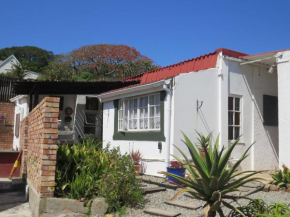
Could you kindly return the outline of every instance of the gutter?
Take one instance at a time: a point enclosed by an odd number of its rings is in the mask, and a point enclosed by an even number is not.
[[[141,85],[136,86],[129,88],[123,89],[112,92],[105,93],[98,95],[96,95],[102,103],[103,102],[111,101],[113,100],[127,97],[134,96],[138,94],[139,91],[141,95],[142,94],[145,94],[163,90],[163,85],[166,84],[166,80],[162,80],[157,82]]]

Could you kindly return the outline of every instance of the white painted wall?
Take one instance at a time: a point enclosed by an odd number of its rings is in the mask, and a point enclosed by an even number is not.
[[[166,171],[166,163],[164,162],[166,157],[166,152],[167,148],[166,145],[166,141],[162,143],[162,151],[160,152],[158,148],[158,141],[139,141],[113,140],[114,128],[114,118],[115,118],[113,101],[103,102],[103,144],[104,148],[108,143],[112,147],[120,147],[121,153],[129,153],[132,149],[137,150],[139,149],[142,153],[145,160],[142,163],[145,174],[158,175],[157,172],[162,171]],[[169,120],[165,120],[165,124],[167,124]]]
[[[279,102],[279,157],[279,162],[280,168],[284,163],[290,168],[290,159],[289,155],[290,151],[290,99],[290,53],[289,51],[283,52],[283,54],[278,60],[277,69],[278,67],[278,74]]]
[[[17,102],[19,103],[15,102],[14,101],[15,106],[14,119],[14,126],[13,143],[13,149],[17,150],[18,148],[19,150],[20,140],[20,136],[18,137],[15,136],[16,120],[16,115],[19,114],[20,114],[20,122],[28,115],[29,111],[29,101],[27,96],[26,96],[22,98]],[[20,130],[19,133],[20,135]]]
[[[171,143],[176,145],[189,156],[189,154],[185,145],[181,140],[183,137],[181,130],[190,138],[192,142],[197,142],[197,131],[207,136],[212,131],[215,139],[219,133],[219,110],[218,106],[219,102],[218,89],[218,69],[208,69],[208,70],[179,75],[175,78],[174,97],[174,139]],[[172,154],[181,157],[181,155],[175,147]],[[197,113],[197,100],[199,101],[199,105],[203,104]]]
[[[245,170],[253,169],[257,170],[264,169],[271,170],[276,168],[278,160],[277,156],[278,150],[278,127],[268,126],[263,125],[263,94],[277,96],[277,76],[275,73],[271,74],[267,73],[267,69],[261,67],[250,65],[239,65],[238,62],[226,60],[229,66],[229,95],[236,95],[242,97],[242,127],[241,132],[243,135],[241,138],[241,142],[233,153],[233,158],[235,159],[239,158],[244,151],[255,141],[255,144],[251,150],[250,155],[242,164],[240,169]]]

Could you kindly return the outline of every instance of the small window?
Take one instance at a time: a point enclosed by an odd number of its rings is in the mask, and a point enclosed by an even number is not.
[[[94,97],[86,97],[86,109],[89,110],[98,110],[98,98]]]
[[[97,116],[92,114],[85,114],[84,125],[84,134],[95,134],[96,130],[96,122]]]
[[[241,132],[241,99],[237,97],[229,97],[228,100],[228,139],[230,140],[234,140],[238,138],[240,136]]]
[[[264,125],[271,126],[278,126],[278,97],[275,96],[263,95],[263,113]]]

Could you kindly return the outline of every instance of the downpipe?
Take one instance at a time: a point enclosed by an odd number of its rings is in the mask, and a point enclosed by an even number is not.
[[[166,92],[166,97],[165,114],[165,120],[168,121],[165,126],[165,130],[166,146],[165,161],[166,167],[169,166],[170,158],[170,146],[171,142],[170,140],[171,124],[171,98],[172,92],[170,88],[168,88],[168,84],[169,86],[171,82],[171,80],[165,80],[165,85],[164,83],[163,88]]]

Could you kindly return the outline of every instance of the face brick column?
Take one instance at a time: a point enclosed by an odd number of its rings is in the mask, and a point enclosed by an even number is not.
[[[21,149],[23,149],[23,172],[27,171],[27,178],[41,197],[45,198],[54,196],[55,184],[55,177],[56,159],[57,149],[58,127],[59,103],[59,98],[53,97],[47,97],[41,101],[21,123]],[[27,150],[25,153],[25,146]]]

